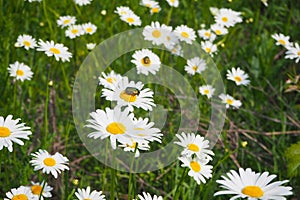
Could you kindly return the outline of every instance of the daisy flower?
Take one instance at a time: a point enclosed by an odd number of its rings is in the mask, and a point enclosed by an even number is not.
[[[86,44],[87,49],[89,50],[93,50],[96,46],[96,44],[94,43],[90,43]]]
[[[218,24],[212,24],[214,25],[210,25],[212,26],[210,27],[212,31],[214,31],[216,35],[224,35],[228,33],[228,30],[224,27]]]
[[[206,95],[208,99],[210,99],[214,93],[215,89],[210,85],[202,85],[204,86],[200,86],[199,89],[199,93],[202,95]]]
[[[82,29],[83,29],[85,34],[87,34],[91,35],[95,33],[97,29],[97,28],[98,27],[93,24],[89,22],[88,23],[82,24]]]
[[[157,13],[161,11],[161,8],[157,2],[155,5],[154,4],[152,8],[150,8],[150,14],[152,14]]]
[[[20,63],[17,61],[14,63],[9,65],[8,71],[9,71],[11,77],[15,77],[17,81],[18,80],[21,80],[23,82],[25,80],[31,80],[32,76],[33,76],[33,72],[31,71],[30,67],[24,64],[25,63]]]
[[[64,46],[65,45],[59,43],[55,44],[54,41],[51,40],[49,43],[49,41],[43,42],[45,41],[41,40],[39,42],[39,48],[36,50],[40,51],[44,51],[45,53],[48,57],[53,56],[55,57],[56,61],[62,60],[62,62],[68,61],[69,62],[72,55],[69,51],[68,53],[68,48]]]
[[[182,56],[183,55],[183,51],[181,45],[177,44],[174,45],[170,47],[167,47],[169,50],[173,55]]]
[[[194,30],[193,29],[188,27],[185,25],[180,25],[182,26],[177,26],[174,31],[176,35],[179,39],[181,41],[183,41],[189,44],[192,44],[192,40],[193,42],[196,38],[196,35]]]
[[[29,188],[24,186],[20,186],[19,188],[14,188],[10,190],[10,191],[6,193],[6,197],[8,197],[3,199],[5,200],[34,200],[34,197]]]
[[[194,178],[194,179],[199,185],[202,181],[202,183],[206,183],[206,179],[208,179],[212,177],[212,168],[214,168],[210,165],[207,165],[208,160],[205,160],[197,158],[197,157],[193,159],[194,158],[188,157],[179,157],[179,160],[183,162],[182,167],[187,167],[191,170],[188,173],[189,176]]]
[[[225,190],[221,191],[215,193],[214,196],[228,194],[236,195],[229,199],[247,198],[252,200],[263,199],[261,200],[278,199],[284,200],[287,199],[283,196],[292,195],[292,188],[287,186],[281,186],[289,181],[285,180],[286,181],[278,181],[270,183],[277,175],[269,175],[269,172],[260,173],[256,173],[249,168],[245,170],[243,168],[239,168],[239,172],[232,170],[226,174],[228,176],[222,176],[223,180],[217,180],[216,182],[220,184]]]
[[[138,108],[141,108],[147,111],[147,110],[152,111],[152,107],[156,105],[154,104],[153,99],[153,94],[154,94],[149,88],[143,89],[144,85],[141,81],[136,83],[132,81],[129,82],[128,78],[124,76],[118,83],[114,90],[108,89],[103,89],[102,97],[106,97],[106,100],[113,101],[117,101],[118,106],[128,106],[132,111],[134,106]]]
[[[187,65],[185,66],[185,70],[188,74],[192,75],[196,75],[194,74],[197,73],[202,74],[200,73],[206,69],[206,64],[205,60],[198,58],[200,57],[195,57],[187,60]]]
[[[126,15],[134,14],[134,13],[129,7],[121,6],[119,7],[117,7],[115,11],[115,13],[117,13],[120,17]]]
[[[122,76],[121,75],[116,73],[112,70],[111,72],[106,75],[103,71],[102,73],[102,77],[97,78],[99,79],[99,85],[103,85],[105,88],[114,89],[115,89],[115,88],[117,84],[122,78]]]
[[[230,72],[230,70],[227,70],[227,75],[226,75],[228,80],[231,80],[235,82],[237,86],[242,85],[247,85],[251,82],[248,79],[248,75],[242,70],[240,68],[234,69],[236,68],[232,68]]]
[[[51,173],[56,179],[58,176],[58,174],[65,170],[69,170],[68,163],[68,158],[57,152],[53,155],[49,154],[46,150],[43,150],[39,149],[39,151],[31,154],[34,158],[29,162],[34,166],[34,171],[41,170],[42,170],[43,173],[49,174]]]
[[[227,94],[220,94],[219,97],[222,101],[222,103],[226,104],[226,108],[229,108],[231,106],[234,108],[238,109],[242,104],[240,100],[236,100],[231,96]]]
[[[187,133],[182,132],[182,134],[176,134],[176,137],[180,140],[173,142],[176,144],[183,147],[184,148],[182,152],[181,151],[181,155],[185,156],[190,157],[193,155],[196,155],[199,159],[203,159],[212,160],[212,159],[211,155],[215,155],[214,154],[211,150],[207,149],[209,148],[209,141],[204,139],[204,137],[199,136],[201,135],[196,135],[193,133]]]
[[[178,7],[179,5],[179,0],[166,0],[168,4],[172,7]]]
[[[159,45],[165,43],[166,39],[167,41],[167,36],[171,33],[172,29],[172,27],[164,25],[163,23],[161,26],[159,22],[151,22],[151,25],[147,25],[143,30],[143,35],[145,40],[151,41],[154,45]]]
[[[125,143],[118,146],[122,148],[123,148],[124,151],[129,152],[135,152],[135,157],[139,157],[140,153],[139,150],[141,150],[148,151],[150,148],[149,144],[147,143],[149,142],[137,142],[133,139],[130,139],[132,140],[129,143]]]
[[[289,42],[290,36],[286,36],[281,33],[277,34],[273,34],[272,37],[272,38],[276,40],[276,45],[281,45],[287,47],[291,46],[292,44]]]
[[[140,26],[142,22],[141,23],[140,17],[133,13],[128,14],[124,15],[121,16],[121,20],[126,22],[127,23],[131,26],[132,25],[136,26]]]
[[[73,16],[60,16],[58,20],[57,19],[57,24],[58,26],[63,28],[66,27],[71,26],[69,25],[74,25],[76,22],[76,18]]]
[[[156,1],[152,0],[141,0],[140,5],[150,8],[151,8],[155,5],[158,4]]]
[[[29,2],[31,3],[34,2],[41,2],[43,0],[24,0]]]
[[[286,50],[286,54],[285,58],[294,59],[296,59],[295,62],[298,63],[300,59],[300,48],[298,43],[295,43],[294,46],[289,47],[288,50],[287,52]]]
[[[17,39],[17,43],[18,47],[23,47],[27,50],[31,49],[29,48],[33,49],[38,46],[37,45],[35,38],[32,37],[32,36],[24,34],[25,35],[19,35]]]
[[[212,42],[215,40],[216,36],[214,33],[212,33],[210,29],[202,29],[197,31],[199,32],[198,33],[199,37],[205,40],[208,40]]]
[[[211,13],[211,14],[215,16],[219,14],[220,10],[219,8],[213,7],[209,7],[209,9]]]
[[[201,44],[202,49],[211,56],[213,57],[214,54],[217,50],[217,46],[211,42],[209,41],[202,41]]]
[[[73,39],[84,34],[85,32],[85,31],[81,25],[70,25],[66,31],[65,32],[66,37],[70,37],[68,38]]]
[[[89,185],[86,189],[82,189],[78,188],[76,194],[75,192],[76,197],[80,200],[105,200],[105,195],[103,195],[102,191],[98,191],[94,190],[91,192],[91,189]]]
[[[93,1],[91,0],[74,0],[75,4],[76,4],[80,6],[87,5],[91,3]]]
[[[116,149],[117,141],[124,144],[131,142],[131,138],[137,132],[133,129],[135,128],[132,120],[133,116],[129,111],[129,109],[124,109],[122,112],[120,107],[115,107],[114,109],[106,108],[105,111],[98,109],[94,112],[90,113],[91,119],[87,120],[88,124],[85,126],[94,129],[94,131],[88,134],[88,137],[96,139],[100,138],[102,140],[108,137],[110,138],[111,144],[113,149]]]
[[[154,195],[152,198],[151,194],[144,192],[142,193],[143,195],[138,194],[139,199],[142,200],[163,200],[163,197],[161,196]]]
[[[150,50],[148,49],[143,49],[141,50],[135,51],[135,52],[132,57],[134,59],[130,61],[135,64],[137,69],[137,74],[139,74],[141,73],[145,75],[148,75],[149,73],[156,74],[156,73],[159,69],[161,64],[160,58]]]
[[[32,185],[29,187],[33,195],[37,200],[41,194],[41,200],[45,199],[43,198],[45,197],[47,198],[52,197],[51,191],[54,189],[46,183],[45,184],[44,188],[43,189],[44,181],[41,183],[39,183],[31,182]]]
[[[268,0],[261,0],[261,1],[267,8],[268,4]]]
[[[242,22],[242,18],[240,17],[241,13],[239,12],[234,11],[230,9],[222,8],[221,8],[218,13],[214,16],[215,20],[216,23],[222,26],[227,27],[227,28],[232,27],[237,23]]]
[[[20,145],[24,145],[24,142],[20,139],[24,139],[29,140],[28,136],[32,134],[32,133],[29,129],[31,128],[24,125],[26,124],[24,123],[17,124],[20,120],[19,118],[15,120],[11,119],[14,117],[12,115],[8,115],[5,120],[4,117],[0,116],[0,150],[2,150],[4,146],[5,147],[11,152],[13,151],[13,142],[14,142]]]
[[[170,32],[169,30],[166,34],[166,38],[163,43],[166,48],[168,49],[172,49],[176,46],[179,45],[179,40],[175,33],[173,32],[172,31],[172,27],[170,27]]]
[[[134,136],[135,138],[136,141],[137,139],[140,143],[141,142],[145,143],[145,141],[153,142],[154,141],[161,143],[161,138],[163,135],[160,129],[152,127],[155,125],[154,122],[149,122],[149,118],[144,118],[146,119],[141,118],[135,119],[137,118],[133,118],[134,129],[136,132]]]

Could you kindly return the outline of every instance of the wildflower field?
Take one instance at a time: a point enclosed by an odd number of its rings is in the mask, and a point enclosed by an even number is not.
[[[0,18],[1,22],[0,53],[0,200],[38,200],[42,199],[65,200],[83,200],[126,199],[155,200],[228,199],[297,200],[300,196],[300,1],[290,0],[256,0],[252,1],[228,0],[126,0],[16,0],[6,1],[0,0]]]

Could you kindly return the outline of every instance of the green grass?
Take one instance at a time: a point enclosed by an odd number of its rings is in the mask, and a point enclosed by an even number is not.
[[[102,190],[108,199],[127,199],[128,190],[133,194],[138,194],[144,191],[162,196],[166,199],[172,199],[179,183],[178,195],[179,199],[228,199],[228,197],[213,197],[213,193],[219,190],[216,180],[225,173],[240,166],[245,168],[249,167],[256,171],[267,171],[278,175],[279,180],[289,179],[295,193],[287,199],[300,199],[300,184],[299,177],[289,177],[284,152],[290,145],[299,141],[299,131],[295,134],[287,134],[291,131],[299,130],[299,93],[295,92],[285,93],[285,81],[290,77],[299,74],[300,66],[293,61],[284,59],[283,48],[276,46],[270,34],[281,33],[291,36],[291,41],[300,42],[299,34],[300,18],[300,2],[289,0],[270,1],[268,7],[264,7],[259,0],[251,1],[224,1],[196,0],[192,1],[182,0],[179,7],[171,9],[165,1],[160,2],[163,11],[151,16],[146,8],[139,5],[139,1],[94,0],[91,5],[79,7],[74,4],[72,0],[44,0],[40,3],[29,3],[22,0],[10,1],[0,0],[0,64],[0,116],[12,114],[30,126],[33,132],[30,141],[26,141],[24,146],[14,145],[14,150],[11,154],[6,148],[0,151],[0,193],[2,198],[7,191],[21,185],[29,185],[31,180],[42,181],[42,174],[33,170],[29,163],[31,153],[41,148],[53,153],[59,151],[70,159],[70,171],[64,173],[57,179],[49,178],[48,183],[54,187],[52,199],[76,199],[72,194],[77,188],[89,186],[93,189]],[[117,6],[129,6],[142,20],[144,27],[154,21],[174,26],[185,24],[197,31],[201,24],[205,24],[207,28],[214,20],[208,7],[224,7],[243,12],[243,22],[230,29],[228,34],[223,38],[224,48],[219,47],[218,55],[213,58],[223,78],[227,92],[243,102],[243,106],[238,110],[228,110],[223,130],[220,139],[214,148],[213,177],[205,184],[197,185],[193,179],[186,175],[181,181],[184,170],[178,161],[157,171],[137,174],[131,174],[114,170],[104,165],[89,154],[78,135],[73,121],[72,110],[72,92],[76,74],[81,64],[89,53],[85,45],[90,42],[99,43],[116,34],[134,28],[121,21],[114,11]],[[13,47],[20,34],[28,34],[37,39],[52,40],[68,47],[73,56],[70,63],[57,62],[38,51]],[[168,120],[162,130],[166,142],[170,141],[178,130],[179,106],[172,91],[154,84],[150,85],[155,93],[154,101],[168,110]],[[92,22],[99,28],[94,35],[85,35],[73,40],[65,37],[64,30],[56,26],[56,20],[62,15],[71,15],[76,16],[78,24]],[[14,82],[7,70],[8,66],[16,61],[23,62],[31,67],[34,74],[32,81]],[[203,81],[196,77],[189,77],[184,70],[185,61],[165,52],[162,63],[172,66],[188,80],[196,92]],[[240,65],[250,76],[251,84],[246,87],[239,87],[225,78],[227,70]],[[209,101],[204,100],[199,103],[201,114],[198,132],[204,135],[210,118]],[[132,53],[128,53],[112,63],[111,68],[121,74],[135,66],[130,62]],[[97,108],[104,108],[111,105],[99,98],[102,87],[98,87],[96,96]],[[101,10],[107,10],[107,15],[100,15]],[[72,183],[75,178],[79,180],[78,185]],[[244,141],[249,142],[245,147],[241,146]],[[253,23],[246,23],[251,18]],[[53,85],[49,85],[49,81],[53,81]],[[158,149],[161,145],[154,145]]]

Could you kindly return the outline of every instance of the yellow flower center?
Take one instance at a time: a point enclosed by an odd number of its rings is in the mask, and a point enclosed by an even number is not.
[[[40,195],[42,191],[42,186],[38,185],[35,185],[31,187],[31,189],[32,193],[36,195]]]
[[[24,41],[23,44],[28,47],[32,44],[28,41]]]
[[[16,71],[17,76],[23,76],[24,75],[24,71],[19,69]]]
[[[106,127],[106,131],[107,131],[112,134],[115,135],[120,134],[124,134],[126,131],[126,127],[121,123],[117,122],[113,122],[111,123]]]
[[[120,95],[120,98],[127,102],[135,102],[136,100],[136,95],[130,95],[125,93],[127,92],[123,91],[122,91]]]
[[[226,102],[227,104],[232,105],[233,104],[233,100],[231,99],[227,99]]]
[[[296,54],[298,54],[299,57],[300,55],[300,51]]]
[[[141,59],[141,63],[146,67],[150,66],[151,65],[151,61],[149,57],[147,56]]]
[[[54,159],[50,157],[46,158],[45,158],[43,162],[46,166],[51,167],[56,165],[56,163],[55,159]]]
[[[206,89],[202,92],[204,92],[204,94],[208,95],[209,94],[209,90],[207,89]]]
[[[206,46],[205,50],[208,54],[209,53],[211,52],[211,48],[207,47]]]
[[[200,150],[198,146],[195,144],[191,144],[193,143],[187,145],[189,151],[190,150],[196,152],[198,152]]]
[[[189,38],[189,34],[187,32],[183,32],[182,31],[181,36],[185,38]]]
[[[106,79],[107,82],[112,83],[116,81],[116,78],[114,78],[110,77]]]
[[[158,13],[159,12],[159,8],[155,7],[157,8],[153,8],[151,9],[152,13]]]
[[[121,10],[120,15],[124,15],[128,13],[126,11],[122,11]]]
[[[92,200],[89,198],[84,198],[84,200]]]
[[[150,8],[152,6],[149,4],[145,4],[146,7]]]
[[[239,82],[243,81],[242,80],[240,76],[236,76],[234,77],[235,81]]]
[[[282,45],[285,45],[287,43],[283,40],[281,39],[277,41]]]
[[[133,142],[132,145],[128,144],[126,144],[127,147],[134,148],[135,150],[137,143],[135,142]]]
[[[174,0],[170,0],[171,3],[174,3],[176,1]]]
[[[221,35],[223,33],[219,30],[217,30],[214,32],[218,35]]]
[[[55,54],[60,54],[60,50],[56,48],[50,48],[49,51]]]
[[[127,22],[132,23],[135,21],[133,18],[129,17],[128,19],[127,17]]]
[[[203,34],[207,37],[210,37],[211,35],[211,33],[210,32],[206,32]]]
[[[222,17],[222,21],[225,22],[229,21],[228,20],[228,18],[226,17]]]
[[[0,137],[7,137],[11,135],[11,131],[6,127],[0,127]]]
[[[86,32],[90,33],[94,30],[90,27],[88,27],[87,29],[86,27]]]
[[[13,196],[11,200],[28,200],[28,197],[24,194],[20,194]]]
[[[79,32],[78,29],[73,29],[70,31],[74,34],[77,34]]]
[[[152,36],[155,38],[157,38],[161,37],[161,32],[159,30],[155,30],[152,32]]]
[[[264,194],[264,193],[260,187],[256,186],[247,186],[242,189],[242,193],[249,196],[250,197],[255,198],[259,198],[263,196]]]
[[[198,68],[197,66],[193,66],[192,68],[195,72]]]
[[[70,23],[71,20],[69,19],[67,19],[63,21],[64,26],[65,25],[69,23]]]
[[[201,170],[201,167],[199,163],[195,161],[191,161],[190,163],[190,167],[191,167],[193,171],[198,172]]]

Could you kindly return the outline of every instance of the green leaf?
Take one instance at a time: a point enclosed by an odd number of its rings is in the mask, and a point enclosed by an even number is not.
[[[287,160],[288,170],[288,174],[290,177],[299,176],[300,176],[300,140],[298,143],[294,144],[293,144],[286,150],[285,155],[285,156]]]

